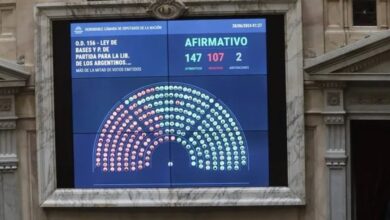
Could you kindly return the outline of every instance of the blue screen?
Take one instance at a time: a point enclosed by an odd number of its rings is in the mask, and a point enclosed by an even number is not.
[[[266,19],[224,19],[156,21],[71,23],[71,56],[73,132],[75,187],[80,188],[221,187],[242,187],[269,186],[268,101],[267,75]]]

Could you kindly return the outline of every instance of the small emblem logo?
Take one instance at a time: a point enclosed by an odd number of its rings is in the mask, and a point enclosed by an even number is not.
[[[78,26],[74,29],[74,33],[77,34],[82,34],[83,33],[83,29],[79,26]]]

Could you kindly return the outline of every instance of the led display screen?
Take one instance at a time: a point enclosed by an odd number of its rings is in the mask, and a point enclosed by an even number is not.
[[[269,186],[269,98],[267,58],[267,30],[265,18],[247,18],[243,19],[222,19],[151,21],[91,22],[86,23],[76,22],[70,24],[70,43],[73,157],[74,165],[74,187],[79,188],[107,188],[190,187],[248,187]]]

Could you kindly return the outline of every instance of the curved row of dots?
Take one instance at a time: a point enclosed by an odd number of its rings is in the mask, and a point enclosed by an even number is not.
[[[109,114],[106,118],[96,142],[96,167],[102,167],[103,171],[115,172],[140,170],[151,165],[151,156],[154,150],[164,141],[176,141],[185,147],[189,153],[191,165],[200,169],[211,170],[239,170],[241,166],[247,166],[247,149],[244,136],[231,112],[211,96],[203,93],[196,89],[178,85],[162,85],[142,89],[131,94]]]

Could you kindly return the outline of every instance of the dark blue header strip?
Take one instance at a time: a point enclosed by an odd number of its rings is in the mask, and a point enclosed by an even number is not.
[[[106,36],[119,36],[142,35],[167,35],[167,21],[138,21],[136,22],[108,22],[86,23],[71,23],[71,37],[83,37]]]
[[[120,22],[109,22],[87,23],[75,23],[71,24],[71,37],[82,37],[105,36],[118,36],[141,35],[153,35],[176,34],[203,34],[226,33],[266,33],[266,23],[265,19],[214,19],[212,20],[198,20],[166,21],[154,21]],[[168,29],[168,23],[169,25],[169,32]]]
[[[213,20],[193,20],[171,21],[169,23],[169,34],[204,34],[227,33],[266,33],[266,23],[265,19],[215,19]]]

